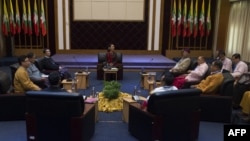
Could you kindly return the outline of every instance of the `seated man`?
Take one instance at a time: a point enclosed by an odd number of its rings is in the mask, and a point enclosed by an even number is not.
[[[223,71],[224,71],[232,72],[232,60],[225,56],[225,52],[221,50],[218,52],[218,56],[217,59],[221,61],[223,63],[222,70]]]
[[[222,62],[218,60],[215,61],[211,64],[210,69],[211,72],[209,76],[204,80],[202,80],[199,84],[192,86],[194,87],[201,90],[203,93],[204,94],[214,94],[216,92],[223,81],[224,78],[222,73],[221,72],[222,66]]]
[[[33,53],[31,52],[27,54],[28,60],[29,58],[30,63],[29,67],[27,69],[29,76],[32,82],[39,86],[39,87],[44,88],[48,86],[46,86],[47,78],[41,76],[43,75],[45,75],[41,73],[34,63],[36,58],[36,55]]]
[[[233,63],[235,68],[234,68],[232,73],[231,73],[232,75],[236,80],[239,79],[242,74],[248,72],[248,67],[246,63],[242,61],[241,62],[241,58],[240,54],[236,53],[234,55],[233,53],[232,60]]]
[[[31,81],[28,74],[27,70],[28,66],[29,68],[30,62],[27,56],[23,55],[19,57],[18,60],[19,65],[20,65],[15,74],[14,79],[14,89],[15,93],[25,93],[26,91],[33,90],[40,90],[42,89]]]
[[[60,66],[60,65],[53,60],[53,58],[51,58],[51,54],[50,49],[46,48],[43,52],[45,55],[42,61],[42,68],[46,70],[55,71],[59,71],[60,74],[62,79],[65,79],[72,78],[68,71]]]
[[[166,71],[165,74],[162,75],[161,80],[162,81],[164,82],[167,76],[168,77],[178,76],[185,73],[186,73],[186,72],[190,65],[191,61],[190,57],[189,56],[190,50],[188,49],[184,49],[182,52],[182,57],[176,64],[172,69]]]
[[[205,63],[205,58],[203,56],[199,56],[197,60],[198,64],[194,70],[190,70],[189,69],[188,74],[184,74],[180,76],[176,77],[175,78],[173,84],[173,85],[180,89],[181,88],[182,88],[185,83],[188,82],[200,82],[203,77],[206,73],[208,69],[208,66],[206,62]]]
[[[48,79],[50,86],[47,88],[43,89],[43,91],[59,92],[70,92],[72,91],[68,91],[64,89],[63,90],[60,86],[61,82],[61,77],[59,73],[60,72],[55,71],[53,72],[51,72],[48,77]]]

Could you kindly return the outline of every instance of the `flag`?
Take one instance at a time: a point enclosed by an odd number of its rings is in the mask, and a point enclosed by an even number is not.
[[[28,23],[27,22],[28,26],[28,34],[31,35],[32,35],[32,27],[31,14],[30,4],[30,0],[28,0],[28,11],[27,15]]]
[[[41,0],[41,11],[40,24],[42,35],[45,36],[47,34],[46,23],[45,15],[44,6],[43,0]]]
[[[21,32],[21,28],[20,19],[20,15],[19,11],[18,0],[16,0],[16,17],[15,15],[16,19],[16,32],[19,33]]]
[[[34,2],[34,13],[33,17],[34,27],[35,35],[38,36],[39,34],[39,29],[38,16],[37,5],[36,0]]]
[[[204,35],[204,0],[202,2],[202,6],[200,14],[199,24],[199,28],[201,37],[205,36]]]
[[[26,33],[27,35],[28,31],[27,27],[28,29],[27,24],[27,19],[26,8],[25,1],[23,0],[23,9],[22,22],[22,27],[25,35]]]
[[[186,20],[187,12],[187,5],[186,0],[185,0],[183,12],[183,37],[186,37],[187,35],[187,18]]]
[[[4,0],[3,9],[4,9],[3,13],[4,11],[3,16],[2,30],[4,35],[7,36],[8,36],[9,30],[10,32],[9,25],[9,20],[7,8],[6,3],[6,1]]]
[[[209,36],[211,29],[211,23],[210,10],[210,6],[211,2],[210,4],[211,1],[209,0],[208,10],[207,15],[207,21],[206,19],[207,24],[207,28],[206,33],[207,31],[207,36]]]
[[[197,22],[198,23],[197,19],[198,5],[198,0],[196,0],[194,12],[194,20],[193,31],[194,33],[193,34],[195,39],[197,36],[197,34],[198,30],[197,32],[198,28],[197,26],[198,26]]]
[[[16,25],[15,26],[14,14],[13,9],[12,0],[10,0],[10,15],[9,19],[10,23],[10,31],[12,34],[13,35],[17,34],[16,33],[15,27]]]
[[[178,36],[181,35],[181,25],[182,21],[181,18],[182,20],[181,11],[181,1],[179,0],[178,3],[178,13],[177,22],[178,20],[177,30]]]
[[[193,32],[193,0],[191,0],[191,2],[188,16],[188,20],[187,23],[188,21],[187,26],[187,36],[191,36],[191,35]]]
[[[171,25],[171,29],[172,33],[171,31],[173,37],[177,36],[176,35],[176,1],[174,0],[174,3],[172,9]]]

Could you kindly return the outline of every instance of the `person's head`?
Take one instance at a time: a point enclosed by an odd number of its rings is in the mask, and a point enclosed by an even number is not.
[[[205,57],[203,56],[199,56],[197,59],[197,63],[200,64],[201,64],[205,62]]]
[[[225,55],[226,55],[224,51],[223,50],[219,50],[218,53],[218,55],[217,55],[221,61],[222,60],[225,59]]]
[[[219,60],[215,60],[217,61],[213,61],[210,67],[211,72],[220,71],[221,70],[223,65],[221,61]]]
[[[115,46],[112,42],[110,45],[110,50],[113,51],[115,50]]]
[[[190,49],[188,48],[184,48],[186,49],[183,49],[182,53],[182,57],[188,57],[188,56],[190,53]]]
[[[45,48],[43,51],[44,55],[48,57],[52,56],[51,55],[51,52],[49,48]]]
[[[168,77],[166,77],[165,80],[165,85],[170,86],[172,86],[173,85],[174,77],[170,76]]]
[[[49,82],[51,86],[60,85],[61,81],[61,77],[58,71],[54,71],[50,73],[48,77]]]
[[[232,55],[232,60],[233,64],[237,64],[241,59],[241,55],[238,53],[236,53]]]
[[[35,62],[36,56],[34,53],[31,52],[27,54],[27,56],[30,62],[33,63]]]
[[[26,55],[22,55],[18,57],[18,61],[19,65],[24,67],[27,68],[29,67],[30,63],[30,62],[27,56]]]

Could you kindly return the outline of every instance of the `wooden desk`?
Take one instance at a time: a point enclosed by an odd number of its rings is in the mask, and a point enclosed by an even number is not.
[[[128,123],[129,119],[129,104],[132,103],[136,103],[136,101],[131,98],[133,97],[125,97],[127,98],[123,98],[123,105],[122,116],[122,120],[127,123]],[[146,98],[141,96],[140,95],[140,100],[146,101]],[[140,104],[139,102],[138,104]]]
[[[76,72],[75,74],[77,82],[77,89],[87,89],[85,88],[89,87],[89,76],[90,72],[84,72],[80,73]]]
[[[147,90],[149,90],[149,88],[148,79],[150,81],[154,81],[156,76],[156,72],[148,72],[144,73],[140,73],[141,75],[141,79],[140,83],[141,87]]]
[[[104,74],[104,81],[106,81],[106,74],[115,74],[116,80],[117,82],[117,76],[118,68],[106,69],[108,68],[103,68]]]

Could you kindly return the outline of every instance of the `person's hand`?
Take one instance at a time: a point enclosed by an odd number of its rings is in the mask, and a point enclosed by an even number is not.
[[[61,68],[63,67],[59,66],[59,70],[63,69]]]
[[[67,90],[67,92],[72,93],[72,90],[68,89],[70,90]]]
[[[41,81],[45,81],[46,79],[47,78],[43,77],[42,76]]]

